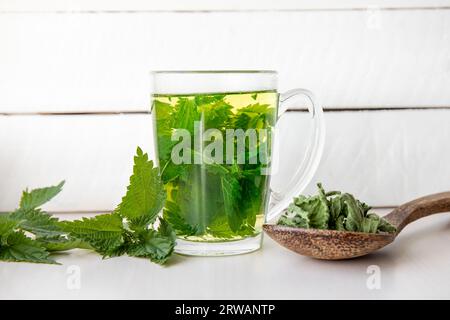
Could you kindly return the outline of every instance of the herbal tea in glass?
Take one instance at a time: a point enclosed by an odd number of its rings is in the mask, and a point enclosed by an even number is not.
[[[172,224],[179,238],[190,241],[213,242],[233,241],[256,236],[261,233],[268,197],[272,129],[275,123],[278,100],[278,94],[274,91],[260,91],[258,92],[240,92],[174,95],[154,94],[152,109],[157,141],[157,151],[161,175],[167,191],[167,198],[163,213],[165,219]]]
[[[154,143],[159,170],[166,190],[166,199],[162,214],[164,219],[171,224],[177,235],[175,252],[186,255],[215,256],[240,254],[258,250],[262,244],[262,225],[283,213],[290,201],[308,185],[318,165],[323,147],[324,131],[321,107],[316,103],[312,93],[303,89],[292,89],[280,95],[277,90],[278,72],[270,70],[223,70],[171,71],[151,72],[151,105],[154,134]],[[273,153],[272,145],[279,145],[280,137],[274,134],[275,123],[289,110],[310,111],[311,135],[303,133],[297,137],[309,140],[303,159],[294,159]],[[280,167],[289,168],[282,160],[288,160],[295,165],[291,174],[274,176],[281,184],[270,185],[272,163],[280,163]],[[300,127],[296,123],[294,131]]]

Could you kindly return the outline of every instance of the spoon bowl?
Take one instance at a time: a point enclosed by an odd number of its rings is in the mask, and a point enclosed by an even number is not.
[[[358,232],[350,232],[331,230],[324,230],[297,228],[278,225],[265,224],[263,227],[264,231],[273,239],[283,246],[295,252],[305,256],[313,257],[318,259],[335,260],[347,259],[362,256],[379,249],[391,243],[395,238],[395,234],[381,233],[373,234]]]
[[[394,241],[397,236],[407,224],[426,216],[437,213],[450,211],[450,192],[445,192],[420,198],[407,203],[395,209],[383,218],[396,227],[396,233],[370,233],[315,229],[309,229],[290,227],[280,225],[268,224],[263,224],[263,229],[270,237],[281,245],[299,254],[319,259],[332,260],[337,260],[348,259],[363,256],[384,247]]]

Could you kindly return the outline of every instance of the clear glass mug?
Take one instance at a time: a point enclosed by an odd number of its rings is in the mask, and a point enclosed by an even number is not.
[[[180,254],[210,256],[239,254],[254,251],[260,248],[262,243],[262,226],[264,222],[274,219],[285,209],[294,196],[302,192],[312,178],[320,160],[323,148],[325,131],[322,108],[316,102],[311,92],[303,89],[294,89],[282,94],[277,93],[277,72],[264,70],[256,71],[156,71],[151,73],[152,83],[152,111],[156,158],[167,193],[167,197],[163,213],[164,218],[171,223],[177,234],[176,252]],[[298,99],[305,96],[310,103],[308,109],[311,115],[312,131],[304,159],[284,185],[288,191],[283,193],[271,190],[270,183],[273,144],[276,138],[274,134],[277,122],[287,111],[286,102]]]

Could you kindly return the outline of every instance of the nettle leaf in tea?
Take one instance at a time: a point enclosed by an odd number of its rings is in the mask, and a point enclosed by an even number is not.
[[[396,228],[384,219],[373,213],[369,212],[371,208],[366,204],[358,200],[351,194],[334,191],[326,193],[320,183],[318,185],[318,195],[312,196],[300,196],[294,199],[285,212],[279,219],[277,224],[293,227],[304,228],[324,229],[344,231],[364,232],[369,233],[385,232],[392,233],[396,231]]]
[[[272,130],[275,123],[278,94],[273,91],[256,92],[178,95],[154,95],[152,110],[155,120],[159,163],[161,174],[167,193],[167,197],[163,212],[165,218],[174,228],[177,236],[190,241],[211,241],[236,240],[260,234],[266,208],[269,179],[267,169],[270,165]]]

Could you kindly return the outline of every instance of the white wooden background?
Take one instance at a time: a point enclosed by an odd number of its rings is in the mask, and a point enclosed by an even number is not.
[[[424,194],[450,189],[450,1],[415,0],[311,1],[280,0],[276,1],[161,1],[112,1],[0,0],[0,211],[13,210],[23,188],[41,186],[67,179],[64,193],[46,208],[57,211],[100,211],[114,208],[124,191],[130,174],[132,157],[138,144],[153,154],[151,121],[149,114],[149,69],[275,69],[279,71],[280,91],[295,87],[305,87],[315,92],[326,109],[327,138],[323,160],[314,180],[323,182],[327,188],[348,190],[375,206],[392,206]],[[307,119],[304,113],[290,112],[281,124],[283,168],[273,181],[279,187],[303,152],[295,146],[299,138],[307,134]]]

